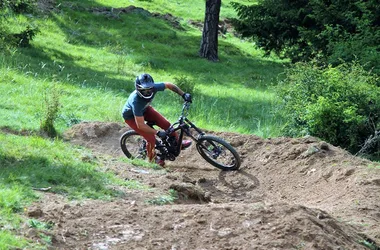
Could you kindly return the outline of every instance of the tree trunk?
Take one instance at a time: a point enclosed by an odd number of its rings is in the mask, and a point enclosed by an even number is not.
[[[206,0],[206,4],[205,17],[203,31],[201,44],[199,53],[201,57],[207,58],[209,60],[214,61],[218,61],[218,31],[219,17],[221,5],[221,0]]]

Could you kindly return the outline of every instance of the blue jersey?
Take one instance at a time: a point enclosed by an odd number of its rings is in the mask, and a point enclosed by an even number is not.
[[[158,91],[164,91],[165,89],[165,84],[163,83],[155,83],[153,89],[153,95],[151,98],[147,99],[141,97],[137,94],[136,90],[131,93],[126,102],[123,108],[122,113],[124,120],[134,119],[135,116],[143,116],[146,109],[151,103],[155,95]]]

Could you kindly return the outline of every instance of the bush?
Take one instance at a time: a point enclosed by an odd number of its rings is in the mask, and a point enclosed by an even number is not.
[[[358,63],[354,62],[349,64],[343,64],[337,67],[329,67],[325,68],[317,67],[315,63],[299,63],[287,71],[285,79],[280,82],[277,88],[277,92],[282,102],[281,109],[288,122],[284,129],[286,135],[295,137],[307,135],[315,136],[348,150],[353,153],[360,150],[367,138],[376,133],[380,128],[380,89],[379,80],[376,76],[366,71]],[[373,151],[379,151],[378,148]]]
[[[195,82],[194,82],[190,80],[185,76],[174,77],[175,84],[182,90],[187,93],[193,94],[195,90]]]
[[[52,138],[56,137],[57,136],[57,132],[54,125],[55,121],[58,116],[59,111],[60,107],[59,94],[58,90],[54,85],[52,88],[47,90],[45,94],[44,113],[41,121],[40,128],[41,132],[46,133],[46,135]]]
[[[36,9],[36,0],[2,0],[0,3],[0,9],[9,9],[13,11],[15,13],[30,13],[35,11]]]
[[[8,35],[8,44],[13,46],[22,47],[30,47],[30,43],[37,34],[39,31],[39,29],[37,28],[32,28],[29,26],[27,26],[25,30],[21,32],[16,34],[12,34]]]
[[[33,16],[25,14],[30,14],[36,12],[36,0],[0,0],[0,49],[5,49],[15,47],[29,47],[30,43],[40,30],[33,25]],[[18,20],[18,15],[22,15],[26,17],[27,21],[21,22],[17,21],[16,23],[14,20]],[[8,28],[14,26],[21,32],[17,33],[13,32]]]

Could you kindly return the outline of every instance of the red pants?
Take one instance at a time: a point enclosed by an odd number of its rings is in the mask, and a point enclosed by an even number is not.
[[[144,113],[144,120],[148,122],[155,122],[156,125],[161,128],[165,130],[169,128],[171,124],[168,120],[164,117],[152,107],[150,106],[149,105]],[[136,124],[135,119],[128,119],[130,120],[125,120],[125,121],[129,126],[130,127],[146,139],[148,143],[147,148],[149,160],[152,161],[154,156],[155,139],[155,135],[153,134],[149,134],[139,129]],[[174,136],[177,136],[176,132]]]

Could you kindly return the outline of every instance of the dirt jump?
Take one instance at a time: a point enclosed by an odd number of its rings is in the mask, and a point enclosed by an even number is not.
[[[224,172],[208,164],[198,153],[194,145],[184,151],[176,161],[167,163],[165,169],[156,170],[133,165],[116,159],[124,157],[119,146],[119,136],[128,129],[124,124],[92,122],[75,125],[65,135],[65,140],[91,149],[104,167],[126,180],[136,180],[151,188],[147,190],[123,189],[126,195],[122,198],[111,201],[88,200],[82,201],[69,201],[59,195],[41,192],[45,197],[28,209],[29,217],[56,224],[52,233],[52,249],[155,249],[188,250],[292,249],[342,250],[347,249],[379,249],[380,237],[380,171],[379,164],[356,157],[341,149],[312,137],[298,138],[277,138],[265,139],[252,135],[216,132],[209,133],[222,137],[237,149],[242,159],[241,170]],[[176,190],[179,198],[173,203],[161,205],[146,201],[167,194],[171,189]]]

